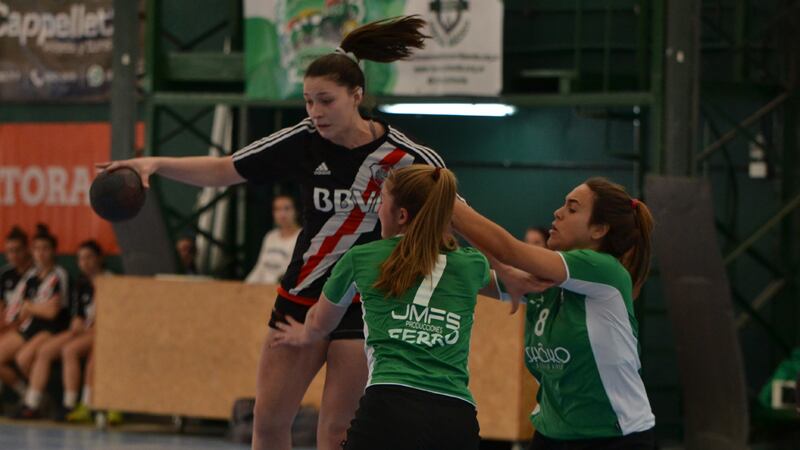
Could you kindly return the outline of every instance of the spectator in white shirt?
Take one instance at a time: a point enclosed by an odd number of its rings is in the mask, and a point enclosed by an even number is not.
[[[279,195],[273,199],[273,221],[275,228],[267,233],[264,239],[258,260],[244,282],[251,283],[277,284],[285,272],[290,262],[297,238],[301,230],[297,218],[297,214],[294,199],[287,195]]]

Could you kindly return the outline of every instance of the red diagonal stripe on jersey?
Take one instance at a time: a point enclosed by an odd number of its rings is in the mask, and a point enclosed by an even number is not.
[[[299,285],[304,279],[308,277],[319,264],[329,253],[333,251],[338,243],[344,235],[351,234],[358,228],[365,216],[364,212],[356,206],[355,206],[338,230],[332,235],[325,238],[317,253],[309,258],[300,271],[296,284]],[[407,154],[403,151],[396,148],[382,159],[378,164],[394,166],[402,157]],[[364,201],[367,201],[372,193],[380,190],[380,186],[376,183],[374,179],[370,178],[367,186],[362,195]]]

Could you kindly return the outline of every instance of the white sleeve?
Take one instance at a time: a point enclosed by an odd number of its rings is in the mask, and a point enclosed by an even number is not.
[[[262,241],[262,245],[260,250],[258,259],[256,263],[253,267],[251,271],[245,279],[245,283],[251,283],[249,284],[259,283],[263,283],[263,273],[262,273],[266,256],[267,254],[266,249],[268,246],[268,239],[270,235],[271,231],[264,235],[264,237]]]

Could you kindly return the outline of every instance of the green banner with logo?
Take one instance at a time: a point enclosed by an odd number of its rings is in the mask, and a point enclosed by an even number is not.
[[[502,2],[494,0],[266,0],[245,0],[245,48],[246,92],[249,98],[268,99],[300,98],[302,94],[302,82],[305,69],[315,58],[333,51],[347,33],[360,25],[377,20],[410,14],[420,14],[428,23],[425,33],[431,36],[424,50],[416,52],[410,60],[387,64],[366,61],[361,63],[367,80],[367,92],[378,95],[467,95],[490,96],[499,94],[502,87]]]

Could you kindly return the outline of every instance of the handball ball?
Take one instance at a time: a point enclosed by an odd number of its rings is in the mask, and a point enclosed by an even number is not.
[[[145,191],[138,173],[134,169],[123,167],[112,171],[102,171],[94,180],[90,188],[90,202],[93,209],[98,215],[108,221],[115,222],[127,220],[136,216],[141,209],[145,201]]]

